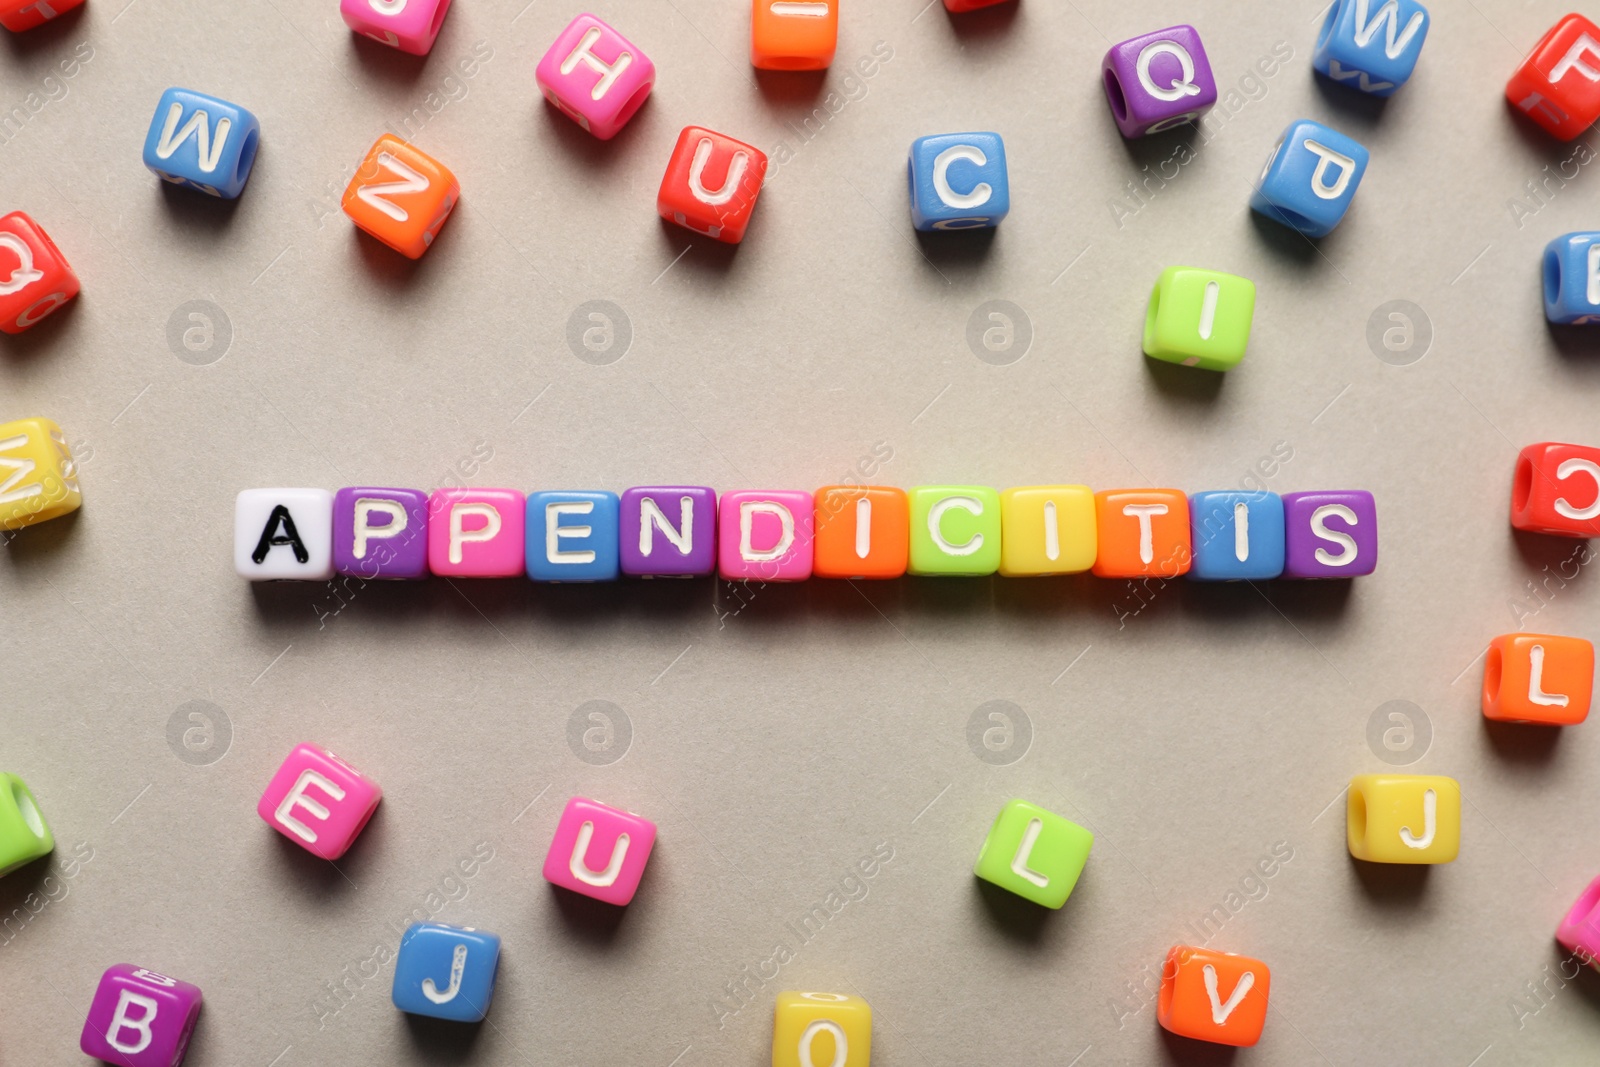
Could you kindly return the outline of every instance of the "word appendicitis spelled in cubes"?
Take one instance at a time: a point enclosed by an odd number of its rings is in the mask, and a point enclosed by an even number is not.
[[[1106,578],[1179,577],[1203,581],[1349,578],[1374,573],[1378,551],[1376,503],[1366,491],[1201,493],[1191,497],[1176,489],[1130,489],[1093,492],[1086,486],[1038,486],[998,491],[990,487],[951,485],[900,489],[882,486],[831,486],[820,489],[716,492],[709,487],[637,487],[623,493],[449,488],[431,493],[395,488],[265,488],[240,491],[235,504],[234,557],[237,574],[251,580],[325,580],[337,573],[371,579],[419,579],[426,576],[507,577],[524,574],[536,581],[606,582],[620,577],[720,577],[730,581],[784,582],[823,578],[1038,576],[1091,572]]]

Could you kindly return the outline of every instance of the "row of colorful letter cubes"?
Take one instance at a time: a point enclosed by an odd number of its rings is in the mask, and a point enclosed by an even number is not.
[[[1373,495],[1364,491],[1277,493],[1225,491],[1187,495],[1176,489],[1093,490],[1080,485],[996,489],[980,486],[865,487],[829,486],[815,491],[737,491],[718,494],[710,487],[638,487],[623,492],[520,492],[507,489],[440,489],[431,494],[389,487],[244,489],[236,499],[234,553],[237,573],[251,580],[326,580],[336,573],[369,578],[419,579],[431,574],[470,577],[527,576],[536,581],[610,581],[622,577],[720,576],[731,581],[798,581],[813,577],[890,579],[904,575],[1025,577],[1089,572],[1102,577],[1180,576],[1209,580],[1346,578],[1373,573],[1377,560],[1377,520]]]

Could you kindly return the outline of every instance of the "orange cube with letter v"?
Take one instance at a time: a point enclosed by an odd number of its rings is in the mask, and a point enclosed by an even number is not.
[[[429,248],[459,198],[459,182],[446,166],[397,137],[384,133],[371,148],[342,197],[341,208],[360,229],[409,258],[418,259]]]
[[[1169,1032],[1189,1038],[1232,1046],[1252,1046],[1258,1042],[1264,1026],[1270,990],[1270,971],[1261,960],[1197,947],[1179,945],[1170,949],[1162,970],[1157,1013],[1159,1024]]]

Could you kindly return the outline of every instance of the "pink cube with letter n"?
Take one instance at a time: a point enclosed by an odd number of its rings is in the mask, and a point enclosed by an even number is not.
[[[118,964],[107,969],[100,980],[80,1037],[80,1048],[85,1054],[119,1067],[177,1067],[182,1063],[203,1002],[202,990],[196,986],[131,964]]]
[[[382,797],[381,787],[331,752],[310,744],[300,744],[291,752],[272,779],[257,805],[258,815],[272,827],[317,857],[333,861],[344,855],[370,819]]]
[[[572,798],[562,813],[542,873],[550,883],[604,902],[620,906],[629,905],[637,890],[656,837],[656,824],[640,816],[581,797]]]

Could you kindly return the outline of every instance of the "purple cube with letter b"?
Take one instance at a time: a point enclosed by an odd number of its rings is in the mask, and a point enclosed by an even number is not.
[[[182,1063],[202,1005],[202,991],[196,986],[131,964],[118,964],[104,971],[91,1005],[80,1040],[80,1048],[85,1054],[120,1067],[177,1067]]]

